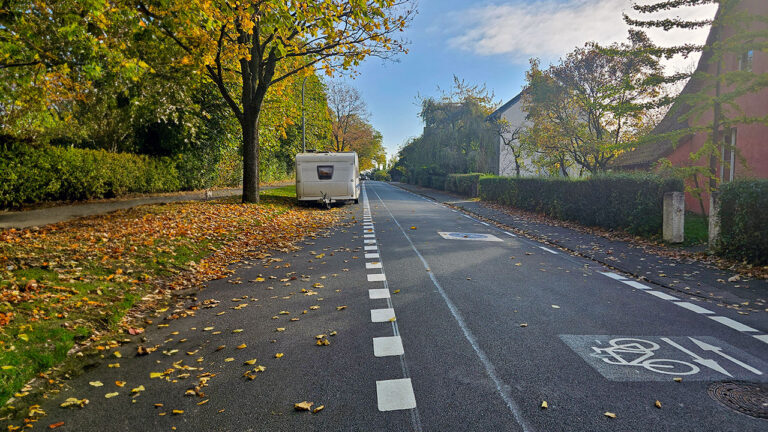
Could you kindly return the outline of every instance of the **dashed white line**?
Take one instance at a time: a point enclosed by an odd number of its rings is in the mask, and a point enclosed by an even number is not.
[[[387,322],[395,318],[395,313],[393,308],[384,308],[382,309],[373,309],[370,311],[371,315],[371,322]]]
[[[622,280],[621,282],[632,287],[644,290],[648,290],[651,288],[647,286],[638,282],[629,280]]]
[[[376,382],[378,405],[378,409],[381,411],[404,410],[416,408],[416,402],[410,377],[402,379],[384,380]]]
[[[375,244],[376,242],[376,240],[374,239],[365,239],[364,242],[364,244]]]
[[[680,300],[679,298],[659,291],[647,290],[645,292],[652,295],[665,300],[671,300],[673,301]]]
[[[393,336],[389,337],[381,337],[373,338],[374,356],[377,357],[396,356],[403,355],[404,351],[401,338],[400,336]]]
[[[368,251],[369,250],[378,250],[378,247],[374,245],[366,245],[365,247],[364,245],[364,250]]]
[[[369,282],[378,282],[385,281],[386,279],[385,275],[381,273],[376,273],[378,274],[369,274],[368,273],[367,278]]]
[[[675,302],[674,304],[697,313],[704,314],[714,314],[714,312],[705,308],[699,306],[692,303],[686,302]]]
[[[765,343],[768,343],[768,335],[753,335],[753,337]]]
[[[726,317],[720,316],[707,316],[711,319],[729,327],[735,330],[743,332],[758,332],[758,330]]]
[[[503,233],[508,235],[512,237],[518,237],[514,234],[506,231],[502,231]]]
[[[364,234],[364,238],[375,238],[375,234]]]
[[[381,269],[382,267],[382,263],[380,262],[366,262],[366,269]]]
[[[539,248],[543,250],[552,254],[557,254],[559,253],[555,251],[542,246],[539,246]]]
[[[375,300],[376,299],[383,299],[390,298],[390,293],[388,289],[384,288],[382,289],[369,289],[369,299]]]
[[[622,281],[626,279],[627,278],[623,276],[615,273],[609,272],[597,272],[612,279]]]
[[[368,259],[379,259],[380,257],[381,256],[377,253],[365,253],[365,258]]]

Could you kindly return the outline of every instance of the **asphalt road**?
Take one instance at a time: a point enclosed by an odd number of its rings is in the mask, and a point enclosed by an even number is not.
[[[69,382],[69,388],[42,404],[48,415],[35,426],[38,430],[63,420],[60,430],[85,431],[116,430],[315,431],[764,431],[768,422],[727,409],[708,395],[708,387],[723,380],[764,384],[768,379],[768,323],[740,325],[739,315],[728,310],[709,311],[707,305],[612,274],[604,274],[589,261],[552,250],[390,185],[366,181],[362,203],[350,207],[349,225],[302,244],[301,250],[240,264],[233,277],[212,283],[196,297],[194,316],[169,321],[157,319],[147,331],[145,345],[158,350],[137,358],[135,345],[120,346],[121,359],[108,351],[102,364]],[[294,411],[293,404],[305,400],[326,407],[317,413]],[[58,407],[68,396],[91,400],[84,409]],[[243,374],[259,365],[267,367],[250,378]],[[317,346],[317,335],[324,335],[329,344]]]

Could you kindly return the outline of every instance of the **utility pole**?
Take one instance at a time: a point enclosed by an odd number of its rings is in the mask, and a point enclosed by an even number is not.
[[[306,151],[305,128],[305,112],[304,108],[305,94],[305,86],[307,79],[310,76],[306,76],[303,81],[302,86],[302,152],[305,153]]]

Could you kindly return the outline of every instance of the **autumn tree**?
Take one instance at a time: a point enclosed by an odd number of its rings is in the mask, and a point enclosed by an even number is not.
[[[588,43],[582,48],[577,48],[558,63],[545,70],[540,68],[537,60],[532,60],[530,69],[527,73],[527,90],[523,96],[524,108],[531,123],[529,136],[547,137],[538,151],[561,160],[564,155],[582,169],[594,174],[605,170],[609,162],[633,143],[638,132],[645,129],[648,119],[649,101],[656,98],[659,90],[644,84],[660,74],[659,60],[649,54],[621,57],[606,54],[603,48],[594,43]],[[629,48],[629,44],[613,44],[609,49]],[[631,44],[647,43],[642,39],[636,39]]]
[[[644,35],[646,29],[660,29],[664,31],[691,30],[712,26],[706,45],[686,44],[667,46],[650,44],[625,51],[622,55],[631,56],[640,53],[668,59],[678,56],[686,57],[692,53],[701,52],[700,68],[691,73],[671,73],[663,76],[663,82],[684,82],[689,80],[685,91],[677,97],[660,101],[679,113],[681,121],[687,125],[672,131],[648,136],[646,141],[669,140],[676,142],[682,137],[697,133],[707,133],[708,138],[702,147],[691,153],[691,161],[703,161],[705,165],[683,168],[684,174],[692,179],[698,186],[692,192],[699,195],[704,187],[698,185],[698,176],[703,176],[707,181],[706,191],[715,191],[718,186],[717,166],[722,162],[721,152],[739,150],[722,139],[722,132],[740,124],[768,124],[768,117],[746,113],[739,101],[740,97],[763,91],[768,87],[768,76],[752,69],[751,61],[754,52],[768,50],[768,21],[765,16],[754,12],[750,9],[759,4],[759,0],[663,0],[642,4],[635,4],[632,8],[635,16],[624,14],[624,21],[634,29],[630,33]],[[708,5],[718,5],[714,19],[686,19],[692,9]],[[728,62],[738,64],[736,68],[725,66]],[[674,12],[675,18],[669,18]]]
[[[332,128],[333,142],[331,146],[332,150],[336,152],[340,152],[349,150],[351,141],[355,138],[354,126],[365,120],[368,116],[366,103],[357,89],[341,81],[332,81],[328,86],[328,91],[327,95],[328,105],[332,118]]]
[[[151,26],[186,51],[180,62],[194,64],[215,83],[220,93],[241,126],[243,146],[243,202],[259,202],[259,143],[258,125],[268,91],[279,93],[288,78],[309,73],[313,68],[322,68],[331,75],[335,70],[352,68],[369,56],[387,58],[405,50],[403,43],[395,35],[407,26],[414,13],[410,0],[381,0],[373,2],[330,0],[319,2],[288,2],[273,0],[253,0],[237,2],[198,0],[154,0],[134,4],[142,14],[141,25]]]

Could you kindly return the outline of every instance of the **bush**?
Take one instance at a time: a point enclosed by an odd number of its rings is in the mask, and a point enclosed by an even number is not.
[[[720,230],[717,254],[727,257],[746,261],[756,265],[768,265],[768,180],[739,180],[723,185],[720,190]]]
[[[387,171],[381,170],[376,170],[373,174],[373,179],[377,181],[391,181],[391,176]]]
[[[18,207],[22,204],[48,201],[71,200],[80,200],[118,196],[130,192],[148,193],[174,191],[179,190],[181,186],[175,160],[170,158],[152,158],[140,155],[120,153],[110,153],[103,150],[91,150],[56,147],[35,148],[24,145],[8,146],[0,155],[0,176],[3,180],[0,186],[0,208]]]
[[[598,226],[611,229],[624,229],[632,233],[642,235],[656,235],[661,233],[662,224],[663,198],[664,192],[683,191],[683,182],[679,179],[662,177],[649,174],[621,174],[619,175],[604,175],[583,179],[572,180],[559,178],[516,178],[491,176],[479,178],[480,197],[484,200],[492,201],[529,211],[541,213],[560,219],[573,221],[589,226]]]
[[[478,173],[473,173],[469,174],[449,174],[445,183],[445,190],[465,196],[474,197],[478,196],[479,181],[482,175]]]

